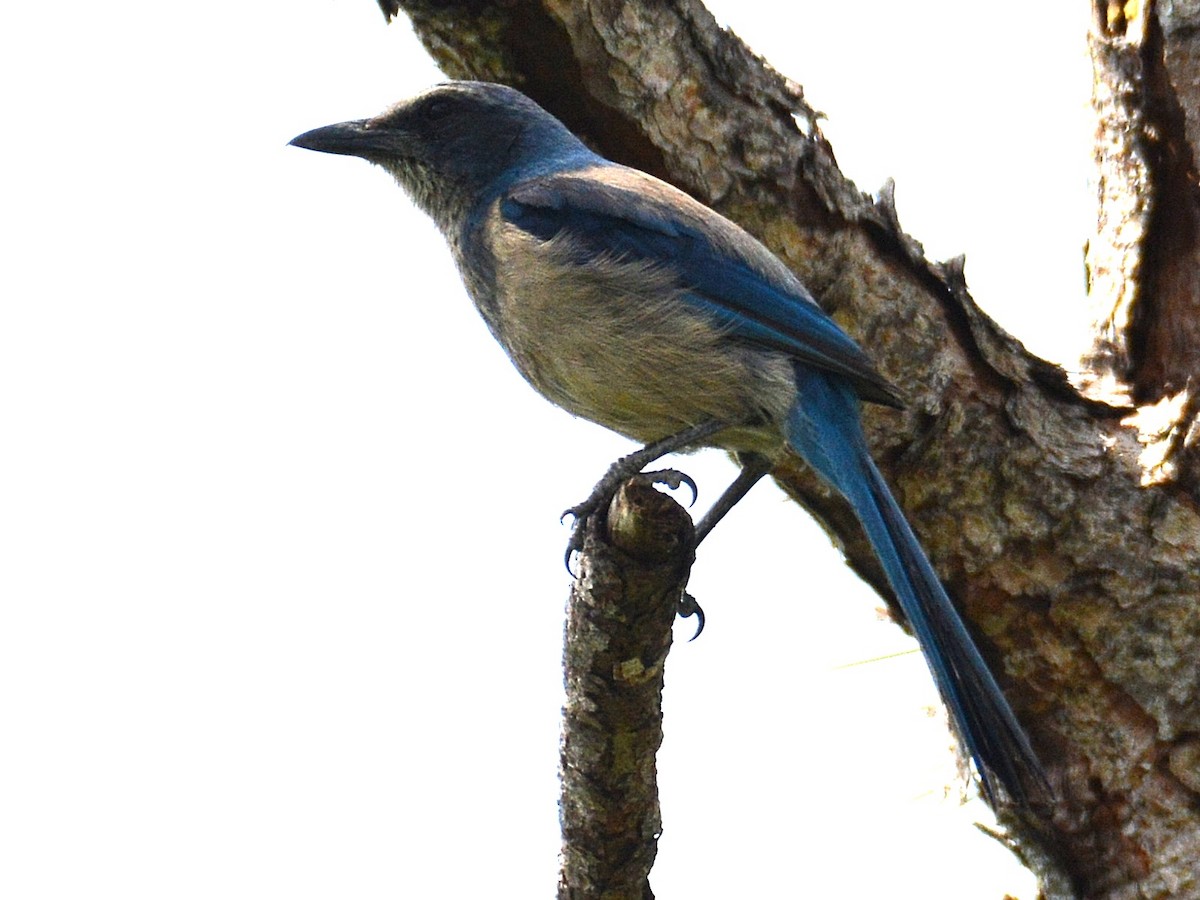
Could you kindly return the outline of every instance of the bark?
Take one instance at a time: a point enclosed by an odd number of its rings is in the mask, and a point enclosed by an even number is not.
[[[908,397],[906,410],[867,409],[866,425],[874,454],[1032,738],[1058,795],[1054,804],[1001,817],[1052,897],[1200,897],[1200,538],[1196,404],[1190,389],[1200,344],[1196,154],[1200,119],[1196,3],[1100,5],[1091,39],[1096,62],[1098,225],[1087,250],[1091,303],[1099,312],[1085,395],[1056,368],[1035,358],[977,308],[964,285],[961,262],[931,263],[898,223],[889,192],[871,199],[843,177],[801,88],[769,68],[693,1],[382,2],[389,15],[403,10],[448,76],[506,81],[529,93],[607,156],[668,179],[746,227],[791,266]],[[886,583],[848,508],[795,462],[774,472],[776,479],[837,536],[852,567],[887,597]]]
[[[691,564],[692,522],[680,505],[648,485],[629,482],[618,492],[605,519],[589,519],[568,610],[564,657],[566,691],[561,752],[561,814],[563,837],[558,895],[561,900],[646,900],[653,897],[648,879],[661,829],[654,758],[662,741],[662,695],[666,658],[671,642],[671,629]]]
[[[1090,362],[1100,383],[1128,388],[1136,402],[1151,403],[1181,393],[1200,370],[1200,195],[1196,150],[1200,143],[1200,3],[1112,3],[1096,0],[1089,42],[1095,71],[1093,101],[1096,117],[1097,234],[1088,244],[1086,259],[1096,330]]]

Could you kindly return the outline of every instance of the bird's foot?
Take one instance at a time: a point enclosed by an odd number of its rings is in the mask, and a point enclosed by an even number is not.
[[[565,556],[568,572],[571,572],[570,561],[573,554],[581,550],[587,522],[591,517],[606,510],[619,486],[627,480],[636,480],[647,485],[662,484],[674,491],[685,485],[690,489],[692,496],[689,506],[696,501],[698,493],[695,482],[687,474],[675,469],[664,469],[656,471],[635,473],[631,475],[610,470],[597,484],[587,499],[563,512],[561,519],[571,516],[574,521]]]
[[[653,472],[642,472],[643,468],[667,454],[700,445],[727,426],[716,420],[707,420],[648,444],[613,463],[584,502],[565,511],[562,518],[571,515],[575,520],[566,555],[567,568],[570,573],[570,556],[582,548],[584,527],[590,517],[605,510],[620,485],[632,477],[650,484],[662,483],[674,490],[684,483],[692,490],[692,504],[698,494],[695,484],[689,476],[672,468]]]

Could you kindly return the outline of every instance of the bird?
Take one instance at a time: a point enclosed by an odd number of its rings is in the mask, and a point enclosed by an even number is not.
[[[667,453],[707,446],[728,450],[741,467],[738,476],[696,528],[696,543],[784,456],[798,456],[847,501],[861,525],[923,653],[989,803],[995,807],[1001,791],[1010,803],[1026,805],[1048,784],[1038,757],[868,450],[859,411],[863,401],[899,407],[903,399],[851,337],[836,324],[792,271],[744,229],[667,182],[599,155],[546,110],[515,88],[488,82],[450,80],[373,116],[312,129],[289,141],[298,148],[361,158],[386,170],[441,230],[477,310],[520,374],[550,402],[645,445],[613,464],[585,501],[569,510],[578,522],[600,512],[618,485]],[[667,469],[650,478],[696,486],[683,474]]]

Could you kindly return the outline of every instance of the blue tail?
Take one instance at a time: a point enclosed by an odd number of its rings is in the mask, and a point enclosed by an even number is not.
[[[997,780],[1014,800],[1025,802],[1031,791],[1039,791],[1047,784],[1039,763],[1025,735],[868,452],[859,419],[859,401],[851,383],[835,375],[797,365],[799,398],[788,419],[787,435],[790,445],[851,504],[880,562],[919,643],[958,732],[976,766],[987,800],[994,806]]]

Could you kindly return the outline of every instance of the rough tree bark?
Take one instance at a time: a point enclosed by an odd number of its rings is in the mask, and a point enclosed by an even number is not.
[[[655,756],[662,741],[662,698],[666,657],[672,640],[672,625],[690,569],[694,531],[690,517],[675,501],[645,483],[629,482],[617,493],[606,516],[589,519],[567,616],[564,662],[566,689],[561,757],[563,847],[558,895],[561,900],[646,900],[653,897],[648,881],[661,829]]]
[[[1095,323],[1094,348],[1089,360],[1100,385],[1127,390],[1135,401],[1144,404],[1182,396],[1196,375],[1200,337],[1200,188],[1197,177],[1197,149],[1200,144],[1200,5],[1195,2],[1146,4],[1096,1],[1095,18],[1089,38],[1094,70],[1093,106],[1098,120],[1095,146],[1098,209],[1096,234],[1088,243],[1086,258]]]
[[[1086,379],[1073,387],[1060,370],[1032,356],[977,308],[966,290],[961,261],[934,264],[899,226],[888,190],[874,200],[843,177],[801,88],[772,70],[692,0],[526,0],[522,2],[379,0],[387,13],[407,12],[432,55],[450,76],[504,81],[529,93],[607,156],[668,179],[746,227],[786,261],[910,399],[903,412],[871,407],[865,416],[874,454],[1031,735],[1058,795],[1055,804],[1004,820],[1053,897],[1200,897],[1200,460],[1194,378],[1200,353],[1200,156],[1200,6],[1195,2],[1095,3],[1091,44],[1096,65],[1098,225],[1086,252],[1097,325]],[[773,473],[781,485],[841,539],[849,564],[886,597],[885,581],[848,510],[796,463]]]

